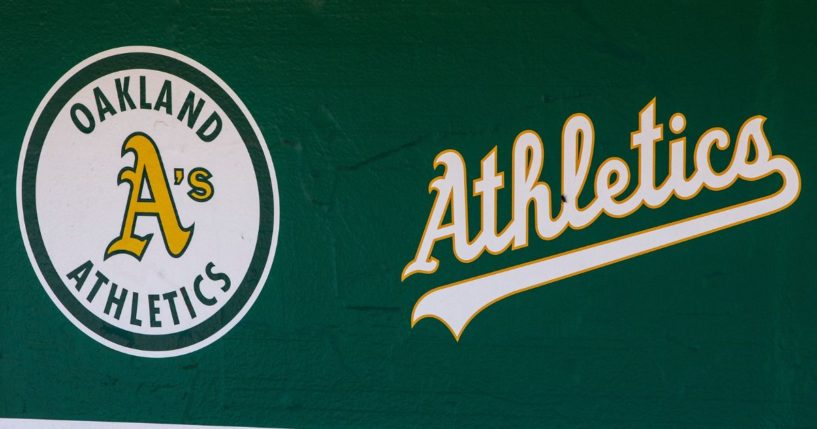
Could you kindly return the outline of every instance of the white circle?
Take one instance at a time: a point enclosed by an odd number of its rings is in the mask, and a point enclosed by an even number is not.
[[[109,348],[137,356],[166,357],[189,353],[211,344],[235,326],[254,303],[266,281],[277,244],[279,217],[278,190],[273,164],[262,135],[246,107],[224,82],[202,65],[173,51],[150,47],[123,47],[99,53],[78,64],[59,79],[41,102],[27,130],[18,166],[17,189],[18,213],[27,253],[46,292],[69,320],[84,332]],[[104,338],[75,318],[50,288],[34,256],[25,224],[22,185],[25,159],[34,127],[47,103],[70,78],[93,62],[124,53],[153,53],[176,59],[197,69],[218,85],[238,107],[256,135],[270,174],[274,210],[270,250],[251,296],[234,317],[207,338],[179,349],[150,351],[127,347]],[[55,118],[44,139],[38,163],[35,190],[37,221],[48,258],[76,300],[105,322],[123,330],[142,335],[169,335],[189,330],[209,319],[228,303],[244,278],[254,254],[260,223],[259,187],[248,151],[236,127],[221,108],[206,92],[174,74],[148,69],[126,69],[103,75],[76,91]],[[106,247],[121,233],[126,204],[134,186],[116,182],[123,168],[134,167],[135,153],[122,153],[123,144],[133,132],[145,132],[156,145],[182,228],[194,228],[188,245],[180,256],[168,253],[158,220],[144,216],[135,221],[134,235],[154,234],[140,259],[128,254],[106,255]],[[212,143],[202,140],[186,121],[177,117],[186,95],[192,93],[205,104],[195,125],[200,125],[211,112],[222,118],[222,130]],[[191,190],[188,173],[199,167],[208,170],[214,191],[210,200],[198,202],[186,194]],[[70,118],[70,108],[78,102],[88,107],[95,117],[95,129],[86,135]],[[146,100],[156,101],[165,81],[172,85],[172,108],[139,109],[142,78]],[[115,80],[121,82],[130,77],[130,92],[137,108],[121,110]],[[78,291],[66,275],[88,260],[94,267]],[[95,88],[107,97],[117,113],[98,117]],[[163,310],[152,315],[161,326],[152,326],[148,297],[165,296],[151,304]],[[111,302],[112,292],[122,292],[123,288],[131,292],[121,305]],[[218,299],[212,306],[196,298],[194,283],[200,285],[201,297]],[[93,293],[97,272],[109,280]],[[181,170],[182,181],[176,185],[176,168]],[[209,275],[222,273],[229,277],[231,286],[221,277]],[[147,190],[141,195],[152,198]]]
[[[679,113],[676,113],[671,116],[670,121],[670,128],[672,132],[676,134],[680,134],[685,128],[686,124],[686,120],[683,114]]]

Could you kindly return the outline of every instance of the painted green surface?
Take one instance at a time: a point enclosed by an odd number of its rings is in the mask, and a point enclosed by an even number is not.
[[[816,238],[814,172],[817,167],[814,124],[817,68],[814,3],[745,2],[637,4],[519,2],[503,4],[476,2],[314,2],[159,2],[140,5],[20,2],[0,5],[0,146],[0,273],[0,416],[292,427],[814,427],[817,423],[817,294],[813,278]],[[125,45],[152,45],[174,50],[201,62],[228,83],[250,109],[266,138],[277,172],[281,205],[280,237],[270,278],[255,305],[237,327],[214,344],[186,356],[159,360],[134,357],[109,350],[77,330],[54,306],[35,277],[22,244],[14,195],[18,155],[27,124],[48,88],[68,69],[96,52]],[[451,148],[462,152],[474,179],[483,154],[498,145],[501,167],[507,170],[513,138],[524,129],[538,130],[546,144],[545,181],[559,183],[559,136],[564,118],[575,112],[586,112],[595,122],[597,140],[594,166],[613,154],[635,163],[628,141],[639,109],[657,96],[659,122],[678,110],[686,114],[691,140],[711,126],[724,126],[734,136],[743,120],[758,113],[768,117],[766,131],[774,152],[790,156],[800,169],[803,187],[799,200],[782,213],[506,299],[477,316],[458,344],[438,321],[424,320],[411,330],[408,319],[415,299],[433,287],[764,195],[780,186],[773,180],[744,184],[618,220],[602,218],[589,228],[466,265],[458,263],[445,243],[434,252],[443,264],[434,276],[416,275],[401,283],[400,272],[413,255],[433,199],[426,191],[436,153]]]

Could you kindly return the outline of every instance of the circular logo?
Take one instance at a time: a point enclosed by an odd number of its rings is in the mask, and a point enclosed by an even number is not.
[[[85,333],[106,346],[128,354],[150,357],[165,357],[186,354],[212,343],[239,322],[261,292],[272,262],[277,239],[279,216],[277,186],[272,162],[261,132],[245,106],[225,83],[203,65],[172,51],[149,47],[128,47],[102,52],[76,65],[53,86],[37,109],[27,131],[20,158],[17,182],[18,215],[28,255],[46,292],[63,314]]]

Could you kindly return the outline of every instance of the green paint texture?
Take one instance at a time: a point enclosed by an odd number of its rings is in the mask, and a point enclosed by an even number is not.
[[[441,427],[772,428],[817,426],[817,295],[813,272],[817,258],[815,109],[817,70],[814,2],[513,2],[447,1],[361,2],[312,0],[304,2],[4,2],[0,7],[0,274],[0,417],[291,427]],[[280,236],[270,276],[258,300],[240,323],[216,343],[190,354],[168,359],[138,358],[108,349],[76,329],[49,300],[30,265],[20,233],[15,198],[17,162],[25,131],[38,104],[59,77],[85,58],[113,47],[145,44],[173,50],[204,64],[230,85],[250,110],[266,139],[275,166],[280,194]],[[439,272],[400,279],[401,271],[414,255],[433,200],[426,187],[436,175],[432,159],[444,149],[462,152],[471,180],[478,177],[480,159],[495,146],[508,180],[513,139],[523,129],[537,130],[545,142],[543,179],[559,189],[561,127],[571,113],[585,112],[595,123],[596,141],[592,172],[605,157],[620,156],[634,169],[638,154],[628,147],[639,109],[656,96],[660,123],[682,111],[688,122],[685,134],[693,142],[705,129],[722,125],[734,138],[742,122],[757,113],[769,118],[764,127],[774,153],[789,156],[801,170],[802,190],[798,201],[780,213],[520,294],[495,304],[477,316],[457,343],[442,324],[430,318],[410,327],[410,313],[418,297],[435,287],[773,193],[781,184],[775,177],[736,186],[617,219],[603,216],[590,227],[467,264],[455,260],[448,240],[435,247]],[[499,219],[510,217],[510,191],[500,191]],[[479,223],[478,210],[469,215],[473,226]]]

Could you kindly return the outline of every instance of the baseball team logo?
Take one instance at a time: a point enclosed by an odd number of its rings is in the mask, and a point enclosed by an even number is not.
[[[169,50],[147,47],[127,47],[99,53],[74,67],[56,83],[41,103],[28,128],[20,159],[17,183],[18,214],[28,255],[48,295],[68,319],[89,336],[115,350],[139,356],[164,357],[188,353],[210,344],[231,329],[250,308],[263,287],[273,259],[277,239],[279,213],[277,187],[273,166],[264,139],[246,107],[225,83],[199,63]]]

